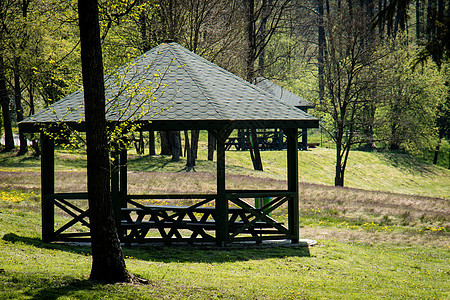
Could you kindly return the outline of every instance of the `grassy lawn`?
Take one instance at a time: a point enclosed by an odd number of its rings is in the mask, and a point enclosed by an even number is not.
[[[449,200],[450,172],[443,168],[422,163],[407,155],[395,155],[379,153],[352,152],[346,182],[350,188],[335,188],[330,186],[333,181],[333,150],[319,148],[300,153],[300,237],[318,240],[318,244],[311,247],[300,247],[282,243],[265,246],[247,245],[224,248],[189,246],[158,247],[154,246],[124,248],[127,266],[132,273],[149,280],[149,285],[114,284],[106,285],[88,281],[91,261],[90,248],[86,246],[61,244],[44,244],[40,238],[40,188],[39,159],[31,157],[15,157],[5,154],[0,155],[0,299],[302,299],[450,299],[450,205]],[[129,187],[131,193],[174,192],[209,192],[215,190],[215,163],[206,161],[206,150],[201,148],[196,173],[177,172],[183,169],[184,162],[173,163],[167,158],[134,156],[130,158]],[[278,152],[262,152],[266,172],[251,171],[248,153],[229,151],[227,155],[227,188],[283,188],[285,184],[285,154]],[[57,191],[85,191],[85,154],[59,151],[56,159]],[[285,208],[281,208],[275,218],[285,222]]]

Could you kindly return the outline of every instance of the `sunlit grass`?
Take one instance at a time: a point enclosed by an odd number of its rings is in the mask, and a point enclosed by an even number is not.
[[[349,167],[347,182],[349,186],[367,189],[332,188],[332,177],[333,151],[321,148],[300,153],[300,237],[318,240],[318,245],[308,248],[280,244],[269,247],[241,246],[223,248],[191,246],[165,247],[148,246],[123,248],[128,269],[138,276],[149,280],[150,285],[110,284],[105,285],[88,280],[91,262],[89,246],[42,243],[41,235],[39,158],[30,157],[23,159],[2,154],[0,176],[0,299],[275,299],[449,299],[450,222],[448,198],[406,195],[418,190],[424,194],[432,196],[448,195],[448,170],[427,165],[420,166],[406,156],[398,157],[385,154],[352,152],[353,162]],[[185,162],[171,162],[169,157],[155,157],[130,155],[129,193],[194,193],[215,191],[215,162],[208,162],[204,148],[200,153],[196,171],[188,174],[182,171]],[[251,163],[246,152],[229,151],[227,155],[227,188],[270,189],[285,188],[285,151],[262,152],[266,171],[257,172],[250,169]],[[82,191],[86,190],[85,154],[62,151],[56,154],[56,191]],[[281,222],[286,222],[286,206],[274,212],[274,218]],[[62,224],[69,219],[66,215],[58,214],[55,222]],[[406,184],[411,177],[418,186]],[[399,191],[404,194],[394,194],[385,191]]]
[[[136,275],[149,280],[150,285],[104,284],[88,281],[91,259],[89,247],[72,245],[42,243],[39,237],[39,212],[0,201],[2,211],[0,225],[0,299],[93,299],[103,298],[114,299],[352,299],[434,299],[445,299],[449,297],[448,264],[450,257],[448,248],[411,243],[395,244],[340,240],[336,238],[320,239],[318,245],[308,248],[280,244],[269,247],[242,246],[220,249],[213,247],[182,246],[166,247],[151,246],[123,248],[128,269]],[[335,227],[346,227],[350,225],[323,221],[319,226],[329,230]],[[388,237],[393,232],[381,230],[381,237]],[[7,218],[17,220],[9,226],[5,226]],[[377,227],[382,225],[370,224],[357,225],[361,227]],[[316,208],[315,214],[322,213]],[[11,207],[4,211],[5,205]]]

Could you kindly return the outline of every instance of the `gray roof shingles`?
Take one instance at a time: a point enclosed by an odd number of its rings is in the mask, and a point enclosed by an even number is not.
[[[315,108],[314,104],[282,87],[267,79],[267,78],[261,77],[257,77],[254,84],[261,89],[277,97],[287,103],[296,107],[301,108]]]
[[[112,74],[105,76],[105,90],[107,102],[106,117],[108,121],[150,121],[156,123],[160,122],[178,121],[185,125],[189,122],[201,121],[220,122],[249,121],[254,122],[269,121],[273,122],[300,121],[311,127],[317,127],[317,119],[309,115],[269,93],[210,62],[175,43],[166,43],[156,47],[127,64],[116,70]],[[84,123],[84,104],[83,93],[80,89],[45,109],[21,122],[22,127],[28,124],[61,122],[72,123]]]

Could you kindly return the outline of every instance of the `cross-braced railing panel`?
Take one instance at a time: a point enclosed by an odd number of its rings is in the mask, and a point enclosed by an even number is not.
[[[64,223],[52,232],[52,239],[56,241],[71,241],[80,240],[85,241],[90,239],[90,233],[89,212],[87,200],[88,198],[87,193],[58,193],[45,196],[47,200],[51,201],[55,209],[55,215],[58,219],[55,225],[59,225],[59,222]],[[69,218],[67,222],[67,217]]]
[[[126,243],[130,243],[134,242],[141,243],[153,241],[163,241],[166,243],[173,241],[188,241],[192,242],[198,239],[205,241],[215,241],[213,232],[215,219],[214,208],[215,195],[153,195],[149,196],[139,195],[137,196],[128,196],[127,204],[131,207],[122,208],[122,218],[121,225],[123,236],[122,240]],[[162,200],[190,200],[196,202],[189,206],[165,205],[145,205],[135,200],[145,200],[157,199]]]
[[[271,191],[266,192],[256,191],[236,191],[238,192],[229,193],[227,199],[242,210],[240,214],[241,218],[240,226],[232,226],[232,224],[236,224],[238,222],[230,222],[230,240],[253,240],[258,241],[272,239],[284,239],[289,238],[289,229],[282,223],[277,221],[271,217],[271,213],[284,204],[288,202],[290,193],[283,191]],[[248,203],[255,198],[259,198],[261,197],[269,197],[272,199],[263,206],[259,208],[256,208]]]
[[[172,242],[211,242],[215,241],[219,226],[217,222],[217,209],[215,203],[217,195],[131,195],[126,197],[128,206],[121,209],[122,217],[121,223],[122,239],[125,243],[143,243],[157,241],[162,241],[168,244]],[[284,239],[289,238],[289,231],[282,223],[277,221],[270,216],[272,212],[287,202],[292,195],[286,191],[227,191],[228,211],[228,238],[230,242],[239,240],[258,241],[273,239]],[[262,207],[257,209],[249,203],[256,197],[267,197],[271,196],[272,200]],[[174,205],[173,201],[187,202],[186,200],[191,201],[191,205]],[[170,205],[154,205],[158,200],[165,204],[169,201]],[[145,204],[151,202],[151,205]]]

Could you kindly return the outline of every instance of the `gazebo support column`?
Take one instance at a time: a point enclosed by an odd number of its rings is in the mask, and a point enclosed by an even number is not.
[[[289,231],[291,238],[291,243],[298,243],[299,239],[299,210],[298,187],[298,148],[297,129],[290,129],[292,128],[284,130],[287,136],[287,171],[288,191],[294,193],[293,197],[289,199],[288,206],[288,225]]]
[[[225,171],[225,142],[229,135],[229,132],[226,130],[220,130],[216,132],[217,152],[217,197],[215,206],[216,216],[216,243],[219,247],[223,247],[227,243],[229,238],[228,209],[228,200],[226,196]]]
[[[54,164],[54,141],[44,133],[41,133],[41,182],[42,228],[42,240],[45,242],[51,242],[54,238],[54,203],[50,195],[54,194],[55,179]]]

